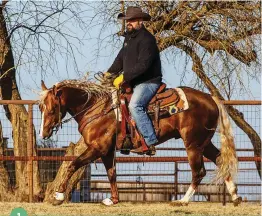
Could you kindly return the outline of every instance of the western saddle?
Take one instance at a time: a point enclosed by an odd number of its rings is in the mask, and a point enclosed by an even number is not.
[[[130,101],[131,97],[133,93],[131,87],[125,83],[121,87],[119,92],[119,96],[121,115],[121,136],[119,136],[117,143],[117,149],[120,149],[121,154],[129,154],[131,149],[140,147],[141,145],[144,150],[148,148],[142,136],[139,132],[133,119],[132,121],[128,108],[128,105]],[[167,89],[165,83],[162,83],[157,92],[150,102],[148,106],[147,111],[151,119],[158,137],[160,132],[159,125],[159,119],[166,118],[175,113],[170,112],[170,107],[177,104],[180,98],[179,95],[175,89]]]

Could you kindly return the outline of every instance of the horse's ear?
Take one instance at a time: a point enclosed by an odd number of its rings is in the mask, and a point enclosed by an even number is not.
[[[62,94],[62,90],[60,89],[58,90],[57,91],[55,95],[58,97],[60,97]]]
[[[43,91],[47,90],[48,89],[45,84],[43,80],[41,80],[41,86]]]
[[[61,89],[57,89],[57,87],[55,84],[53,87],[53,93],[56,97],[60,97],[62,94],[62,90]]]

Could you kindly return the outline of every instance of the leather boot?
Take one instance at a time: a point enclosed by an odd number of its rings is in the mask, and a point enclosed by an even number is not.
[[[132,151],[130,152],[135,153],[141,155],[145,154],[151,156],[155,155],[156,151],[154,146],[152,145],[150,146],[149,146],[148,150],[143,150],[143,147],[141,146],[138,148],[130,150]]]

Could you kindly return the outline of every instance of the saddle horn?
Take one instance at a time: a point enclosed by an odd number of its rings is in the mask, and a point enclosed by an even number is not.
[[[48,89],[45,84],[43,80],[41,80],[41,86],[43,91],[47,90]]]

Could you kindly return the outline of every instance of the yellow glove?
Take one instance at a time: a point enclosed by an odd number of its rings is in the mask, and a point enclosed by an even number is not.
[[[113,75],[111,73],[107,72],[106,71],[103,75],[104,78],[109,78]]]
[[[114,80],[113,85],[119,90],[120,85],[123,81],[124,77],[122,73],[121,75],[120,75]]]

